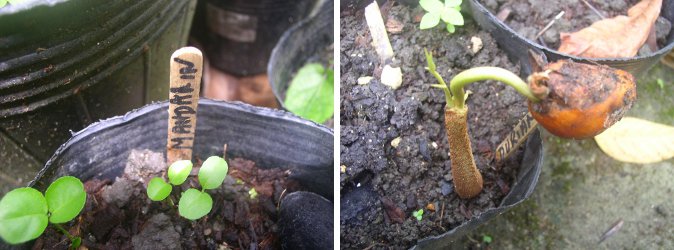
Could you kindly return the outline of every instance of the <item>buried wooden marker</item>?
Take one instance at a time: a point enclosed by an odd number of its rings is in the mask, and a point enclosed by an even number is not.
[[[170,78],[169,107],[168,111],[169,115],[167,147],[167,162],[169,165],[174,162],[180,160],[191,160],[194,137],[196,126],[198,101],[201,82],[203,61],[201,51],[193,47],[184,47],[174,52],[171,57],[170,62]]]

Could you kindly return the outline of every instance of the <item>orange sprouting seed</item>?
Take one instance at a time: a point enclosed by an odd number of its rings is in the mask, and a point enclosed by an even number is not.
[[[621,119],[626,111],[630,109],[636,98],[636,88],[634,77],[626,71],[615,69],[602,65],[583,64],[569,60],[561,60],[546,65],[541,72],[534,73],[528,78],[529,86],[534,94],[543,100],[536,103],[529,101],[529,110],[534,118],[551,133],[559,137],[581,139],[590,138],[600,133]]]

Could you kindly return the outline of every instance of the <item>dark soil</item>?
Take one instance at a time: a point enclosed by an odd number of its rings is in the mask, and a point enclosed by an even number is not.
[[[560,32],[573,33],[591,25],[602,18],[580,0],[480,0],[494,15],[503,11],[511,11],[504,23],[524,37],[555,50],[560,46]],[[627,15],[627,10],[640,1],[638,0],[610,0],[606,1],[590,0],[585,0],[589,3],[605,18],[610,18],[620,15]],[[662,48],[666,43],[666,37],[669,33],[672,24],[666,19],[661,17],[656,23],[656,35],[658,44],[658,48]],[[537,41],[535,37],[544,27],[558,15],[562,10],[566,13],[559,19],[545,32],[541,36]],[[639,52],[640,55],[652,53],[649,50],[643,49]]]
[[[277,205],[287,186],[289,194],[295,184],[286,179],[288,173],[278,168],[264,169],[256,167],[254,162],[238,158],[228,160],[229,172],[222,187],[207,191],[213,198],[213,208],[207,216],[194,222],[179,216],[177,206],[172,205],[166,200],[162,202],[151,202],[145,194],[145,183],[150,180],[144,175],[135,175],[137,166],[144,169],[166,169],[162,162],[163,154],[146,151],[132,151],[124,175],[115,181],[93,179],[84,183],[88,194],[86,205],[81,215],[74,221],[65,226],[71,233],[82,237],[82,245],[90,249],[280,249],[277,223]],[[48,227],[46,234],[35,242],[34,249],[67,249],[69,241],[52,227]],[[186,190],[188,186],[199,187],[195,177],[189,179],[182,187]],[[171,197],[176,203],[179,198],[179,188],[174,187]],[[251,198],[249,191],[253,187],[258,194],[256,198]],[[195,168],[202,163],[198,162]]]
[[[472,84],[466,88],[473,92],[468,99],[469,114],[468,119],[470,137],[477,166],[484,176],[484,189],[478,197],[464,201],[454,194],[444,122],[445,101],[443,91],[429,86],[436,83],[434,78],[424,70],[426,63],[423,53],[424,47],[432,51],[439,72],[446,81],[461,71],[476,66],[500,66],[516,73],[520,70],[498,49],[494,39],[470,20],[453,34],[447,34],[442,24],[430,30],[419,31],[418,25],[423,12],[420,7],[413,8],[387,5],[382,6],[382,13],[389,28],[401,29],[390,34],[391,43],[403,73],[403,85],[395,91],[377,81],[382,66],[370,44],[371,39],[362,11],[342,15],[340,19],[341,83],[341,168],[340,181],[341,193],[340,244],[342,249],[362,249],[370,247],[377,249],[403,249],[415,244],[417,239],[442,234],[490,208],[496,207],[507,193],[514,180],[522,154],[518,153],[503,164],[493,162],[494,150],[527,111],[525,100],[511,88],[493,81]],[[481,39],[483,46],[477,53],[473,53],[472,37]],[[357,78],[375,75],[374,79],[366,85],[357,85]],[[412,211],[424,208],[423,220],[419,221],[411,216]]]

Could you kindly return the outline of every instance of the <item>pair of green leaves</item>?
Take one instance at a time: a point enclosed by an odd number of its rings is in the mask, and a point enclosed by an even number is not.
[[[311,120],[318,123],[323,123],[333,116],[334,110],[334,105],[333,101],[334,97],[334,71],[331,67],[327,68],[318,63],[311,63],[305,65],[299,69],[296,75],[291,82],[286,93],[286,97],[284,104],[287,109],[298,116]]]
[[[455,26],[462,26],[464,23],[464,19],[460,12],[461,8],[460,7],[462,0],[445,0],[444,4],[439,0],[420,0],[420,6],[428,12],[422,17],[420,24],[420,29],[428,29],[436,26],[441,19],[446,23],[446,30],[450,33],[454,33],[455,29]]]
[[[0,202],[0,236],[6,241],[11,244],[17,244],[29,241],[38,237],[43,233],[48,223],[63,223],[71,220],[79,214],[84,206],[86,201],[86,194],[82,182],[77,178],[70,176],[65,176],[58,179],[49,186],[44,195],[34,188],[27,187],[14,189],[5,195]]]
[[[218,188],[223,183],[228,171],[228,164],[223,158],[216,156],[212,156],[203,162],[198,174],[198,178],[199,182],[202,187],[202,191],[192,188],[185,191],[182,195],[178,204],[179,214],[187,219],[194,220],[198,219],[208,214],[212,208],[212,199],[210,195],[203,190]],[[172,190],[171,184],[176,185],[180,185],[184,183],[192,170],[193,165],[191,161],[187,160],[173,162],[169,168],[168,173],[169,183],[167,183],[160,177],[156,177],[150,180],[147,189],[147,194],[150,199],[154,201],[160,201],[168,197]]]

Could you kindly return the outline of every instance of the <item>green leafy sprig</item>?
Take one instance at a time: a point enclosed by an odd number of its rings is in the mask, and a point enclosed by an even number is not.
[[[420,5],[427,13],[422,18],[420,24],[420,29],[428,29],[434,27],[439,24],[440,20],[446,23],[446,30],[450,33],[455,33],[455,26],[460,26],[464,25],[464,19],[461,13],[460,14],[462,0],[445,0],[444,3],[439,0],[420,0]]]

